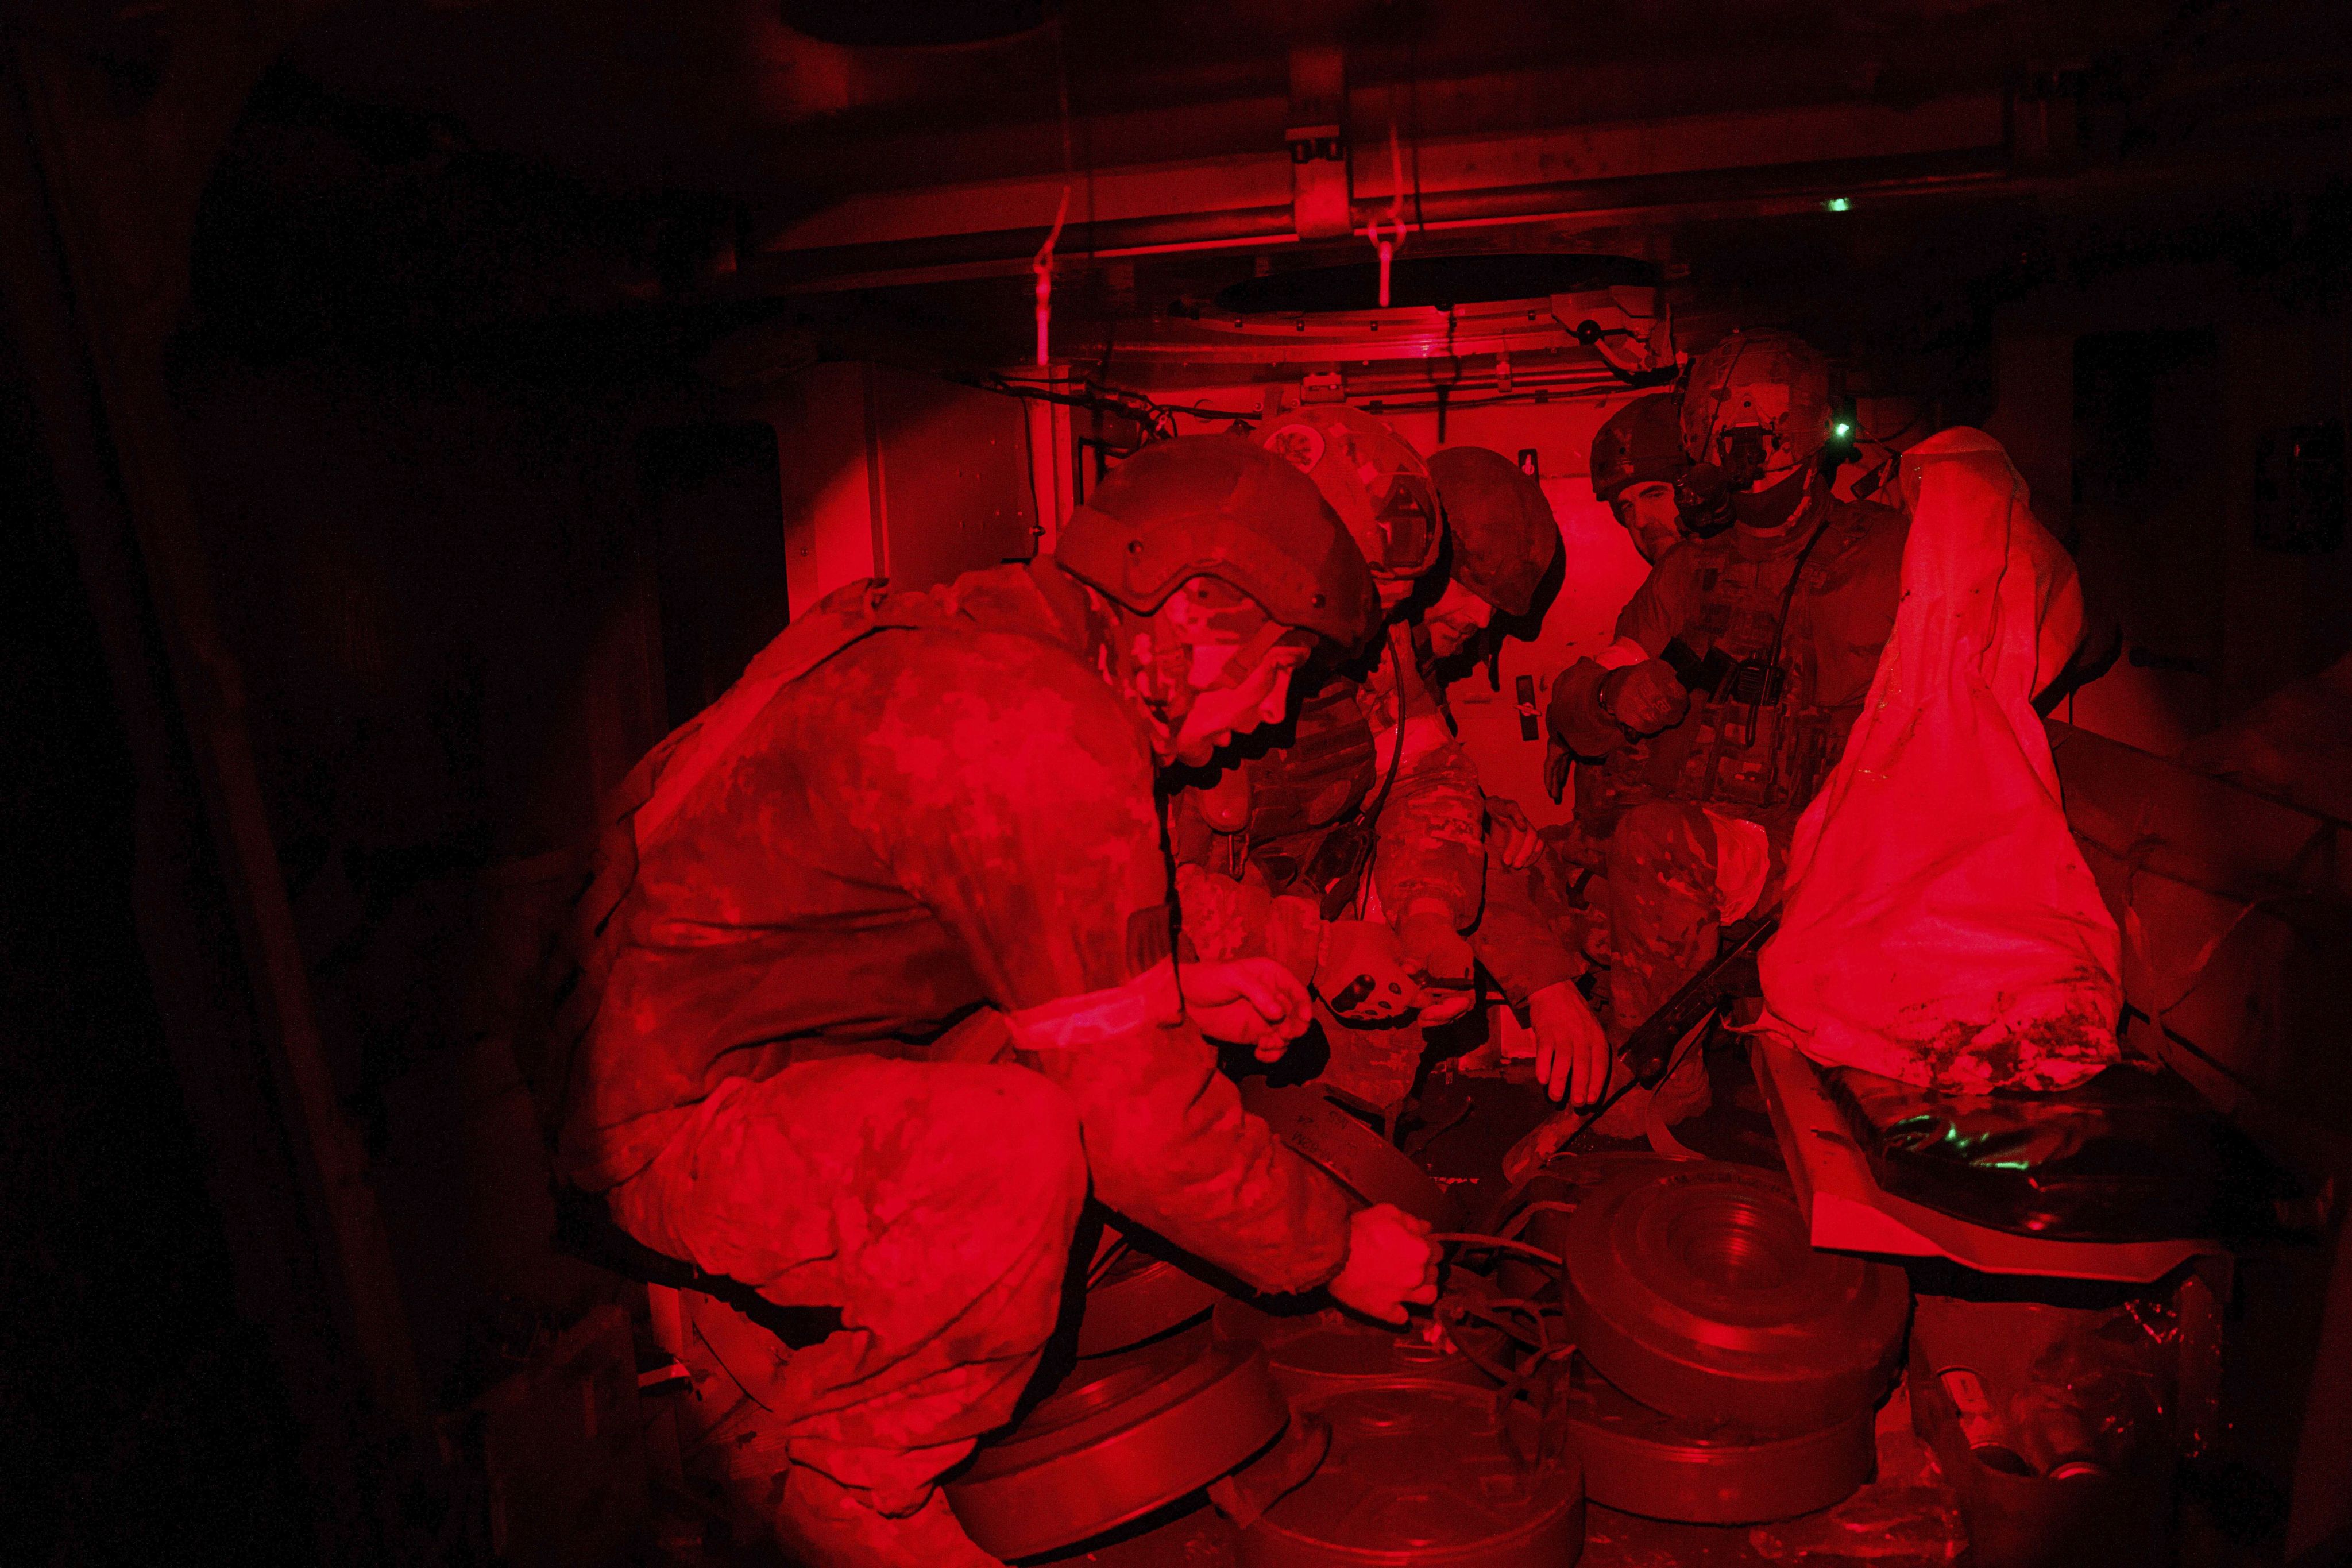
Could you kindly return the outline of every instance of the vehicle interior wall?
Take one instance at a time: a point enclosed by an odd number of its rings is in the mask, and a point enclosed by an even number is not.
[[[480,1387],[544,1330],[629,1286],[557,1254],[542,1136],[521,1070],[534,1065],[545,937],[593,837],[597,802],[664,732],[713,699],[789,616],[774,427],[658,379],[522,374],[493,364],[461,372],[331,354],[268,362],[221,353],[184,363],[179,384],[189,466],[220,591],[223,633],[242,676],[258,773],[336,1096],[366,1142],[425,1386],[451,1396]]]
[[[2115,616],[2125,640],[2115,667],[2075,696],[2060,718],[2165,756],[2292,682],[2318,674],[2352,649],[2352,565],[2340,547],[2287,533],[2279,454],[2296,431],[2344,426],[2352,360],[2352,321],[2340,309],[2303,314],[2277,292],[2227,275],[2167,270],[2122,279],[2095,297],[2074,293],[2023,303],[2001,321],[2000,395],[1987,426],[2008,445],[2033,489],[2036,510],[2074,551],[2094,610]]]

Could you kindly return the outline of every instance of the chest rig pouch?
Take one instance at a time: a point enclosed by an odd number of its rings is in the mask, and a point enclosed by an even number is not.
[[[1701,577],[1704,607],[1696,632],[1704,651],[1676,637],[1662,656],[1695,699],[1687,749],[1674,747],[1672,793],[1681,798],[1763,812],[1808,799],[1827,768],[1836,727],[1832,716],[1804,702],[1783,651],[1800,595],[1819,591],[1827,574],[1815,561],[1816,549],[1836,524],[1827,518],[1808,535],[1783,579],[1767,563],[1743,562],[1727,543],[1714,546]]]
[[[1356,682],[1330,682],[1301,702],[1293,742],[1265,756],[1250,760],[1237,769],[1240,789],[1221,785],[1207,813],[1216,835],[1212,854],[1214,868],[1238,879],[1254,867],[1275,895],[1296,894],[1315,900],[1327,918],[1337,918],[1355,898],[1374,832],[1364,805],[1378,783],[1373,734],[1358,701]]]

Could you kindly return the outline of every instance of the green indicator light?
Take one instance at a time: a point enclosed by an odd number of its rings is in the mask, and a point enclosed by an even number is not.
[[[1833,435],[1840,439],[1843,439],[1852,434],[1853,428],[1849,423],[1840,422],[1833,426]]]
[[[1852,204],[1848,198],[1838,197],[1828,199],[1822,204],[1824,210],[1832,213],[1843,213],[1851,210]]]

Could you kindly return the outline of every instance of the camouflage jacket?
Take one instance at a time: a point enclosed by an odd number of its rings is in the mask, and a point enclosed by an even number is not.
[[[1288,743],[1229,769],[1211,786],[1181,792],[1175,802],[1173,839],[1190,945],[1204,958],[1271,952],[1311,978],[1312,947],[1287,941],[1268,900],[1289,894],[1310,900],[1326,920],[1346,917],[1360,906],[1368,869],[1383,915],[1393,922],[1416,900],[1439,900],[1512,1004],[1523,1004],[1529,993],[1582,972],[1582,961],[1558,943],[1533,908],[1524,874],[1489,859],[1485,829],[1486,803],[1475,765],[1460,743],[1425,642],[1415,629],[1401,629],[1368,675],[1333,679],[1302,700]],[[1397,771],[1374,819],[1371,813],[1392,758]]]
[[[600,1190],[640,1171],[725,1078],[768,1076],[811,1056],[859,1052],[922,1058],[945,1027],[981,1005],[1019,1010],[1121,984],[1169,953],[1167,868],[1148,736],[1097,669],[1107,628],[1076,581],[1046,561],[972,574],[929,595],[845,588],[765,648],[730,693],[657,747],[622,786],[579,917],[577,984],[558,1034],[573,1037],[558,1161],[568,1180]],[[1096,1190],[1106,1203],[1263,1289],[1301,1289],[1330,1276],[1345,1257],[1348,1210],[1340,1193],[1244,1112],[1198,1031],[1182,1023],[1038,1065],[1077,1102]]]
[[[1484,800],[1475,773],[1425,675],[1410,658],[1407,635],[1400,629],[1369,672],[1335,675],[1306,696],[1273,749],[1228,767],[1210,784],[1180,792],[1173,803],[1173,848],[1178,861],[1315,902],[1326,919],[1350,914],[1366,903],[1367,875],[1387,918],[1394,921],[1416,900],[1441,900],[1460,930],[1475,923],[1482,896]]]

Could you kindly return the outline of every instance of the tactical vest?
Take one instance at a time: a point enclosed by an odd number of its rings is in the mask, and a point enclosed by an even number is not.
[[[1312,899],[1332,917],[1355,898],[1372,830],[1363,810],[1378,784],[1374,735],[1361,708],[1359,681],[1334,678],[1301,701],[1292,743],[1242,763],[1226,784],[1202,794],[1201,805],[1213,832],[1210,868],[1238,879],[1254,865],[1276,895],[1294,893]]]
[[[1701,605],[1696,618],[1675,634],[1690,653],[1725,671],[1713,693],[1693,692],[1688,717],[1673,730],[1627,744],[1600,766],[1579,768],[1578,819],[1595,837],[1604,836],[1631,806],[1657,799],[1707,805],[1743,818],[1794,817],[1810,801],[1839,753],[1857,713],[1822,708],[1816,703],[1815,637],[1811,609],[1842,561],[1873,527],[1871,513],[1842,506],[1833,510],[1809,552],[1799,542],[1758,561],[1741,556],[1732,532],[1692,543]],[[1765,666],[1785,602],[1788,609],[1776,659]],[[1793,596],[1788,593],[1792,569],[1799,576]]]

